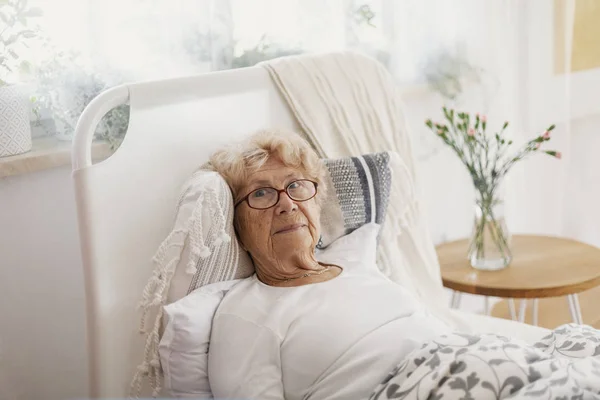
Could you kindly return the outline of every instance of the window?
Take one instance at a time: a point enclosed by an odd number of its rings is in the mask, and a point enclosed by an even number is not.
[[[9,0],[40,9],[43,14],[34,20],[39,35],[22,54],[32,65],[30,76],[41,132],[69,139],[81,112],[91,99],[107,88],[127,81],[167,78],[217,70],[249,66],[261,61],[285,55],[345,49],[356,49],[377,58],[402,82],[417,82],[426,79],[426,66],[432,55],[445,51],[454,52],[461,41],[460,18],[468,18],[468,13],[456,7],[456,2],[441,0],[130,0]],[[97,136],[118,143],[126,130],[128,114],[127,106],[110,112],[99,128]]]

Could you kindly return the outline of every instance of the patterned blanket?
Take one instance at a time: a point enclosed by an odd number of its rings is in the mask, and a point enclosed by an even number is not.
[[[471,335],[456,333],[442,336],[425,344],[419,349],[413,352],[387,376],[371,395],[369,400],[406,399],[438,400],[459,399],[485,400],[490,399],[563,399],[568,400],[600,399],[600,331],[587,326],[568,324],[560,327],[533,345],[529,345],[517,340],[493,334]]]

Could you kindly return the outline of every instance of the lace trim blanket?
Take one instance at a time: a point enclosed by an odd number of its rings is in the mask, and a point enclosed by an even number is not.
[[[373,392],[368,400],[409,399],[437,400],[444,399],[508,399],[600,399],[600,331],[587,326],[570,324],[561,326],[532,346],[520,341],[493,334],[471,335],[456,333],[442,336],[423,345],[421,349],[415,351],[393,370]]]

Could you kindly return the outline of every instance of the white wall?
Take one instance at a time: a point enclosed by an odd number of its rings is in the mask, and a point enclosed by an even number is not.
[[[600,113],[582,118],[576,119],[571,122],[571,141],[570,150],[572,154],[570,162],[568,175],[569,179],[566,188],[555,188],[559,190],[564,190],[565,200],[564,199],[563,221],[564,233],[569,237],[600,247],[600,187],[600,157],[598,157],[598,149],[600,149]]]
[[[65,167],[31,174],[0,179],[0,371],[9,387],[0,387],[0,398],[6,393],[14,392],[14,399],[60,399],[80,397],[86,395],[87,381],[87,368],[85,351],[84,296],[82,270],[78,250],[78,240],[74,199],[69,168]]]

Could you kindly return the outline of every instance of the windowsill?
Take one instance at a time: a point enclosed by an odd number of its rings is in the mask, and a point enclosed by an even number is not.
[[[71,164],[71,157],[72,143],[67,141],[61,141],[53,137],[41,137],[33,139],[32,151],[14,156],[0,157],[0,179],[12,176],[22,175]],[[108,144],[104,142],[95,142],[92,146],[92,158],[94,162],[99,162],[109,157],[112,153]]]

